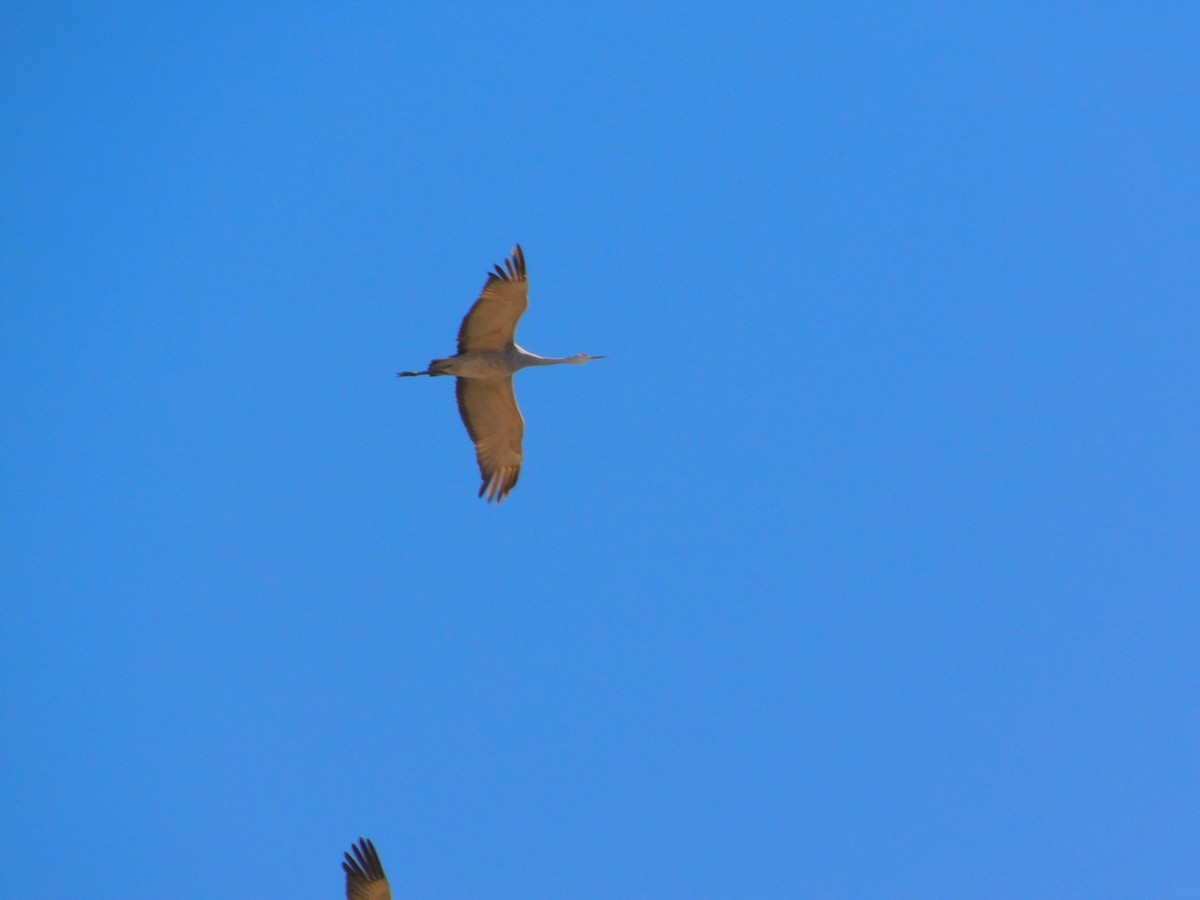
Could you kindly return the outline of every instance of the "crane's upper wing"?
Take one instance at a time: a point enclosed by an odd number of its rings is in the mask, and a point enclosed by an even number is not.
[[[516,402],[513,386],[513,377],[482,379],[457,378],[456,393],[460,414],[476,449],[477,459],[483,480],[478,496],[487,495],[488,502],[501,502],[517,483],[521,471],[524,421]]]
[[[528,283],[523,252],[519,244],[512,251],[511,258],[505,260],[503,269],[498,264],[490,274],[479,298],[463,320],[458,336],[458,353],[479,350],[502,350],[514,342],[517,323],[527,308]]]
[[[369,839],[360,838],[358,844],[352,846],[353,855],[346,853],[342,866],[346,874],[346,892],[347,900],[391,900],[390,888],[374,845]]]

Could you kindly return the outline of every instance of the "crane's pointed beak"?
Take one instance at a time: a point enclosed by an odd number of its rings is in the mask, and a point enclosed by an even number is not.
[[[591,356],[590,358],[594,360],[607,358],[608,357],[601,355],[603,356]]]

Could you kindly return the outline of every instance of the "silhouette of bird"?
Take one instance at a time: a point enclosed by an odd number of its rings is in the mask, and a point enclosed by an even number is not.
[[[606,357],[582,354],[561,358],[542,357],[528,352],[515,343],[516,326],[528,305],[528,282],[523,251],[518,243],[503,268],[497,264],[489,275],[480,295],[463,320],[458,335],[458,351],[455,356],[432,360],[425,371],[398,372],[399,377],[456,375],[456,394],[460,415],[475,448],[482,479],[479,496],[487,495],[488,502],[502,503],[516,484],[522,468],[524,421],[514,396],[513,375],[526,367],[568,364],[579,365]]]

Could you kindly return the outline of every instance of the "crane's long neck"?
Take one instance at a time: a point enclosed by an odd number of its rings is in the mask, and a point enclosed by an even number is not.
[[[522,348],[515,347],[517,357],[521,368],[537,366],[548,366],[566,364],[576,365],[583,361],[580,355],[562,358],[545,357],[530,353]]]

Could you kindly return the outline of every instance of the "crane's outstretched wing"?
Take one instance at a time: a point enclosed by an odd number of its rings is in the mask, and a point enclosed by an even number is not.
[[[473,351],[503,350],[514,342],[517,324],[527,307],[528,282],[523,252],[519,244],[513,249],[511,259],[504,260],[504,269],[498,264],[488,278],[479,298],[462,321],[458,336],[458,353]]]
[[[470,437],[475,444],[477,459],[483,480],[479,493],[480,498],[486,493],[488,502],[501,502],[517,483],[521,471],[524,421],[516,402],[513,386],[513,377],[475,379],[457,378],[456,393],[460,414]]]
[[[391,900],[390,888],[374,844],[368,839],[360,838],[358,844],[352,846],[353,856],[346,852],[342,867],[346,874],[346,892],[347,900]]]

